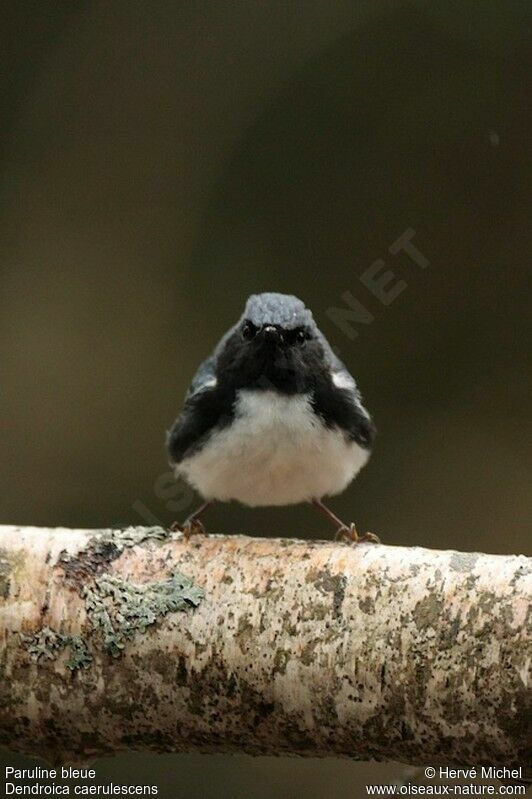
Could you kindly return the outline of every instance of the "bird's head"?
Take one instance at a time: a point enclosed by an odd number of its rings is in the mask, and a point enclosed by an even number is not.
[[[253,347],[260,349],[264,348],[286,350],[292,348],[302,347],[315,337],[316,327],[311,313],[299,299],[293,296],[274,293],[263,293],[250,296],[247,302],[239,327],[243,341],[251,343]]]
[[[219,367],[232,373],[242,387],[262,386],[267,389],[269,383],[280,390],[290,393],[307,390],[310,377],[322,363],[325,356],[319,332],[310,310],[295,296],[276,293],[261,293],[249,297],[242,317],[226,341],[219,357]]]

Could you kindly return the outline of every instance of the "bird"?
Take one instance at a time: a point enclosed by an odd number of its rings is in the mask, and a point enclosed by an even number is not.
[[[323,498],[340,494],[368,461],[377,429],[363,403],[356,382],[318,327],[310,310],[295,296],[265,291],[248,297],[242,316],[222,337],[212,353],[199,367],[186,394],[182,411],[167,433],[166,443],[169,462],[178,478],[182,478],[200,494],[204,501],[183,523],[175,525],[188,538],[193,532],[206,533],[201,516],[214,501],[236,501],[250,507],[281,506],[310,503],[323,513],[336,528],[336,538],[356,542],[380,540],[372,533],[359,535],[353,522],[346,524],[324,504]]]

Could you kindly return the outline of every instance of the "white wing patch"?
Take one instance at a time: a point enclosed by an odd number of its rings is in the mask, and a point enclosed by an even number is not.
[[[368,412],[362,404],[360,395],[357,389],[355,381],[347,371],[337,371],[332,373],[332,379],[335,386],[340,389],[346,389],[353,392],[353,400],[359,410],[364,416],[365,418],[370,419],[370,416]]]
[[[356,385],[354,380],[348,372],[342,371],[341,372],[337,371],[332,373],[332,379],[334,384],[337,388],[354,390],[356,389]]]

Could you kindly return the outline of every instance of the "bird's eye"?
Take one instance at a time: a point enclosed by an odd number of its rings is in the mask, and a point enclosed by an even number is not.
[[[243,324],[241,330],[242,335],[244,339],[249,340],[253,338],[257,332],[257,328],[247,319]]]
[[[301,329],[298,329],[295,335],[295,339],[296,343],[301,344],[308,339],[308,335],[305,330]]]

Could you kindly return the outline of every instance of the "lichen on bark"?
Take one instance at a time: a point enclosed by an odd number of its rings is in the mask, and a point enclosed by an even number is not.
[[[93,587],[85,586],[81,588],[81,595],[85,602],[86,613],[94,628],[103,637],[103,649],[115,658],[120,656],[127,642],[133,640],[138,633],[146,633],[146,629],[168,614],[197,607],[204,596],[204,591],[183,574],[175,573],[165,580],[136,584],[117,576],[106,574],[95,578]]]
[[[196,608],[204,596],[204,590],[180,572],[171,573],[166,579],[137,583],[111,573],[112,564],[127,550],[152,542],[168,541],[169,532],[159,527],[129,527],[125,529],[108,529],[92,534],[85,545],[73,554],[62,550],[56,564],[63,572],[68,584],[77,591],[84,604],[86,615],[93,629],[86,631],[85,637],[58,632],[45,625],[30,636],[22,636],[22,640],[35,662],[54,659],[67,647],[70,651],[70,659],[65,662],[65,667],[73,671],[80,668],[88,668],[93,661],[93,652],[99,648],[116,659],[122,654],[128,641],[132,641],[168,614]]]
[[[81,635],[66,635],[59,633],[46,625],[31,635],[21,634],[21,640],[32,659],[36,662],[44,660],[55,660],[62,651],[66,649],[70,650],[70,656],[65,662],[65,667],[71,671],[89,667],[93,659],[86,642]]]

